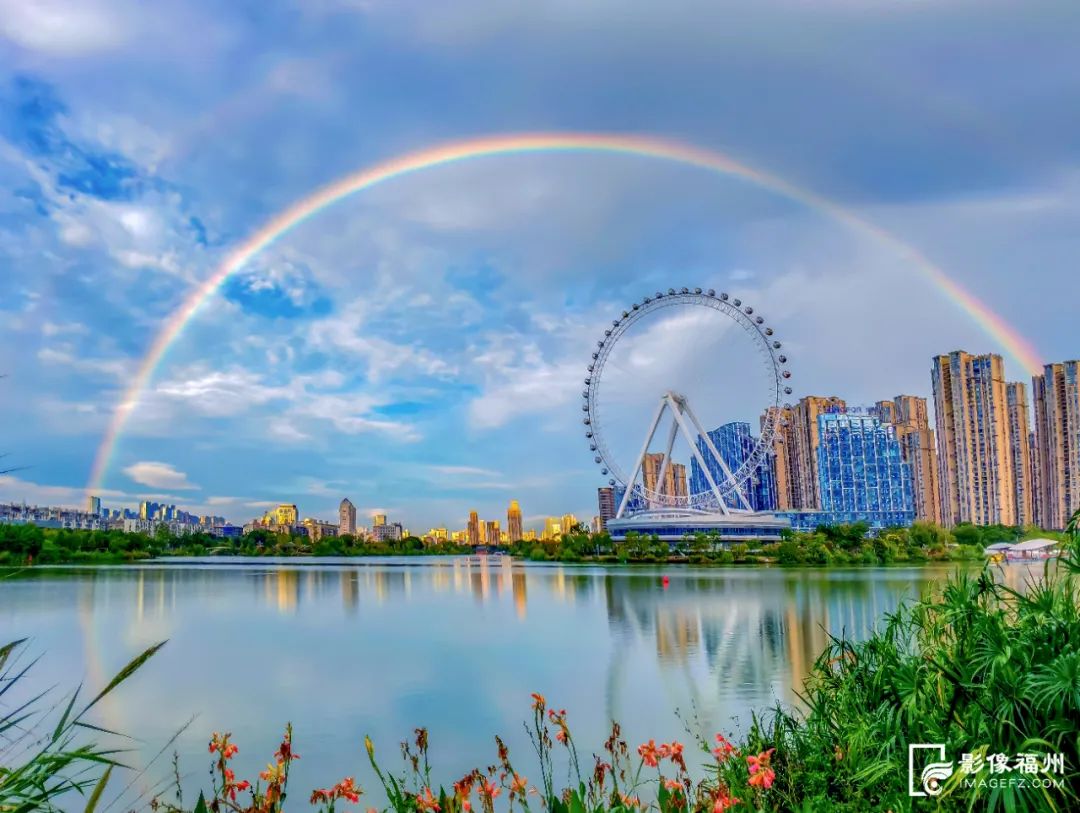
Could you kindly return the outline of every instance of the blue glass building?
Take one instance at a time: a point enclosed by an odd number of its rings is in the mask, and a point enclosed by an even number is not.
[[[746,422],[731,422],[709,432],[709,436],[725,464],[734,473],[743,466],[752,454],[758,439],[752,435],[750,424]],[[752,509],[756,511],[774,511],[777,506],[777,489],[772,462],[767,455],[755,469],[750,478],[742,484],[742,488]],[[707,447],[704,438],[698,436],[697,445],[714,479],[721,488],[726,502],[732,507],[740,507],[738,499],[729,488],[724,488],[727,478]],[[696,458],[691,457],[690,494],[701,494],[710,490],[705,473]]]
[[[882,423],[878,417],[865,414],[829,413],[818,416],[819,442],[817,453],[819,483],[824,513],[839,516],[857,516],[868,519],[872,525],[908,525],[914,520],[915,512],[912,475],[909,465],[902,460],[900,445],[892,425]]]

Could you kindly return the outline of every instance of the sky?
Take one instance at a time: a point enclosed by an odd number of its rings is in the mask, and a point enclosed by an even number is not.
[[[79,506],[113,412],[154,338],[194,289],[268,219],[325,184],[386,159],[453,140],[535,131],[619,133],[673,139],[724,153],[834,203],[919,251],[1003,317],[1048,362],[1080,357],[1075,315],[1080,237],[1080,8],[1075,2],[775,0],[662,4],[625,0],[432,4],[407,0],[311,0],[296,3],[103,0],[0,0],[0,392],[0,451],[16,470],[0,477],[0,499]],[[565,511],[591,518],[602,477],[583,436],[580,408],[584,371],[595,342],[624,308],[657,290],[685,286],[731,291],[770,319],[791,358],[793,394],[837,394],[858,405],[905,393],[929,396],[931,355],[952,351],[1005,352],[1001,345],[912,266],[910,257],[842,220],[742,180],[641,156],[544,153],[480,158],[414,173],[347,198],[299,226],[235,273],[180,334],[128,417],[98,491],[107,507],[154,499],[244,522],[277,502],[296,502],[303,515],[330,518],[346,495],[363,516],[384,511],[411,529],[464,526],[469,510],[504,519],[508,500],[519,499],[528,524]],[[645,324],[646,341],[624,344],[629,362],[604,379],[628,404],[606,428],[629,449],[646,429],[626,416],[649,411],[665,388],[696,389],[703,423],[753,418],[767,403],[739,335],[682,314]],[[1007,357],[1008,377],[1029,382],[1030,373]]]

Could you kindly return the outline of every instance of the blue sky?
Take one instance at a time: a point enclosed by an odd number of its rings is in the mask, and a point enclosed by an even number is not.
[[[60,0],[0,0],[0,372],[0,446],[22,470],[0,479],[0,499],[78,504],[98,444],[126,382],[165,319],[234,247],[271,215],[329,181],[387,157],[454,139],[515,131],[572,130],[662,135],[721,150],[840,203],[919,249],[1006,317],[1050,361],[1080,356],[1074,308],[1080,239],[1080,8],[1075,3],[939,2],[578,2],[433,3],[332,0],[285,4]],[[305,515],[330,516],[343,495],[367,512],[384,509],[413,529],[463,525],[469,509],[499,517],[516,497],[529,518],[569,511],[591,517],[599,478],[580,432],[580,382],[593,340],[626,304],[660,287],[696,285],[734,291],[769,315],[791,351],[797,394],[838,394],[861,404],[902,393],[928,395],[930,355],[962,347],[977,352],[1002,350],[891,250],[822,215],[744,183],[646,159],[590,155],[529,155],[471,161],[412,175],[344,201],[291,233],[236,275],[179,339],[128,423],[105,481],[105,504],[130,504],[148,495],[244,521],[275,501],[297,502]],[[669,363],[644,382],[649,387],[709,385],[748,394],[734,408],[749,417],[760,407],[739,347],[714,352],[708,328],[658,326],[650,348]],[[699,411],[710,424],[729,419],[705,393]]]

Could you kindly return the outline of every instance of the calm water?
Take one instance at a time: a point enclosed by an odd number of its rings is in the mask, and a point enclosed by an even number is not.
[[[286,720],[296,727],[295,789],[301,793],[351,774],[371,787],[362,749],[363,734],[371,734],[384,760],[396,763],[398,742],[420,724],[430,728],[434,764],[447,781],[494,759],[493,735],[501,732],[521,764],[533,767],[521,722],[530,715],[529,692],[542,691],[555,706],[565,709],[585,756],[601,745],[611,718],[621,720],[630,741],[686,739],[686,720],[706,734],[741,731],[752,709],[796,700],[793,694],[830,632],[863,636],[881,615],[945,577],[952,567],[827,570],[570,567],[448,558],[300,562],[220,559],[116,568],[35,571],[30,578],[0,580],[0,639],[32,636],[32,649],[46,656],[35,670],[37,684],[102,686],[115,671],[149,644],[169,638],[167,646],[101,710],[101,723],[136,735],[144,763],[193,714],[198,718],[178,742],[182,770],[193,787],[205,778],[207,736],[214,730],[232,730],[241,746],[238,773],[252,775],[268,761]],[[1014,566],[1006,577],[1019,581],[1027,571]],[[164,777],[170,769],[162,763],[150,775]]]

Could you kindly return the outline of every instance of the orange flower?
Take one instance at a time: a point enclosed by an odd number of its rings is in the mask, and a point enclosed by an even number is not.
[[[524,794],[527,789],[527,779],[515,773],[512,780],[510,788],[511,793]]]
[[[729,796],[723,789],[719,790],[714,798],[713,813],[724,813],[724,811],[735,806],[740,800],[737,798]]]
[[[641,805],[640,799],[635,796],[630,796],[620,793],[619,796],[623,806],[635,808]]]
[[[682,785],[680,781],[676,779],[664,779],[664,786],[669,790],[674,791],[682,789]]]
[[[416,795],[416,803],[418,811],[433,811],[433,813],[439,813],[441,808],[438,802],[433,796],[430,787],[425,787],[422,793]]]
[[[501,792],[501,788],[493,781],[486,782],[488,783],[481,782],[479,791],[481,795],[486,796],[490,799],[496,798]]]
[[[638,752],[641,757],[644,764],[650,767],[658,767],[658,759],[661,755],[656,745],[654,740],[651,739],[648,743],[638,747]]]
[[[775,778],[775,772],[770,765],[771,756],[776,750],[772,748],[755,755],[747,756],[747,762],[750,774],[749,785],[769,789],[773,783]]]
[[[535,710],[543,711],[546,705],[545,697],[541,694],[533,692],[531,696],[533,700],[532,708]]]

